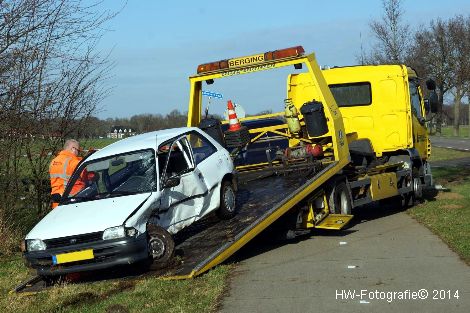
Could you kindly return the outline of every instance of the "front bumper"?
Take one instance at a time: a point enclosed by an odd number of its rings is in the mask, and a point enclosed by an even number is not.
[[[110,240],[102,240],[93,242],[48,249],[43,251],[25,252],[24,256],[29,267],[37,270],[38,275],[48,276],[79,272],[105,269],[120,265],[132,264],[148,258],[147,242],[147,238],[146,234],[142,234],[135,238],[122,238]],[[54,255],[85,250],[92,249],[94,258],[89,260],[78,261],[54,265],[52,260]]]

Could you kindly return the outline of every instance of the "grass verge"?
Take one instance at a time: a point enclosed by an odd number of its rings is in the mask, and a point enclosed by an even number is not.
[[[24,294],[8,293],[17,285],[28,277],[28,272],[23,263],[20,256],[0,259],[0,312],[120,312],[212,312],[216,310],[219,300],[223,293],[230,269],[228,265],[219,266],[200,277],[189,280],[167,281],[153,277],[146,277],[78,284],[67,284],[53,287],[35,294]]]
[[[470,157],[470,152],[461,151],[443,148],[436,147],[432,147],[431,153],[430,162],[454,159],[462,158],[466,157]]]
[[[470,265],[470,168],[454,167],[440,168],[433,169],[433,175],[437,185],[439,183],[450,190],[445,192],[440,192],[433,198],[429,198],[425,202],[415,206],[408,210],[409,214],[420,222],[425,225],[446,242],[450,248],[456,252],[466,263]],[[466,153],[469,157],[470,153]]]

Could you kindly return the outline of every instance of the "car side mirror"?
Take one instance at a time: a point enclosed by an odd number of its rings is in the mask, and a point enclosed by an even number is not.
[[[175,176],[173,177],[167,178],[163,185],[163,188],[170,188],[178,186],[180,184],[180,180],[181,180],[179,176]]]
[[[62,197],[60,194],[56,193],[52,194],[51,193],[51,198],[53,202],[59,203],[61,201]]]

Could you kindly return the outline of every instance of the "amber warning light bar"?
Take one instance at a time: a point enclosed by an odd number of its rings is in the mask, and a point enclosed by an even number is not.
[[[268,52],[261,54],[254,55],[231,59],[214,62],[210,63],[202,64],[197,67],[197,74],[209,72],[226,69],[239,67],[271,61],[300,56],[304,54],[305,52],[302,46],[294,47],[278,50]]]

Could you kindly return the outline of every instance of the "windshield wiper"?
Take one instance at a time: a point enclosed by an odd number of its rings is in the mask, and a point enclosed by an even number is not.
[[[62,199],[61,203],[64,204],[76,203],[88,200],[92,200],[96,197],[94,196],[72,196],[74,197]]]
[[[119,190],[115,190],[110,193],[109,194],[110,197],[119,196],[132,195],[137,193],[139,192],[133,191]]]

